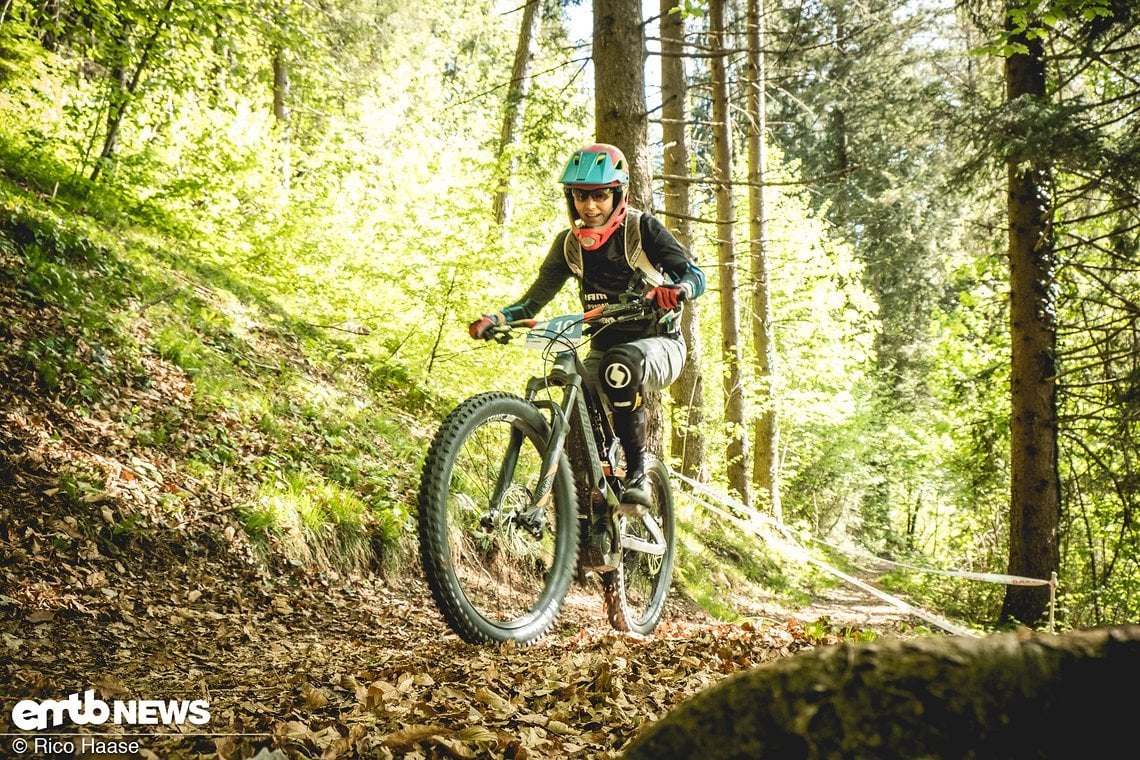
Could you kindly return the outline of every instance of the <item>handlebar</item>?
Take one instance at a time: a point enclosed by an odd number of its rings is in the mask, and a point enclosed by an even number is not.
[[[610,324],[635,320],[653,313],[655,307],[652,302],[632,293],[621,294],[620,300],[616,303],[600,305],[583,313],[580,321],[587,324],[603,318],[608,318]],[[500,325],[493,325],[489,330],[492,339],[502,344],[507,343],[513,336],[513,332],[518,329],[531,329],[544,320],[528,319],[512,320]]]

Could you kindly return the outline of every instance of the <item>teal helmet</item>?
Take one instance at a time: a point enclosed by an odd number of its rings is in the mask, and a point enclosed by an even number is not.
[[[563,185],[571,223],[571,230],[585,250],[594,250],[602,246],[623,223],[626,217],[627,205],[625,188],[629,181],[628,164],[622,152],[613,145],[597,143],[576,150],[565,166],[560,181]],[[602,228],[587,228],[582,224],[571,193],[575,189],[592,190],[613,187],[614,210]]]
[[[625,157],[619,149],[610,144],[592,144],[577,151],[572,155],[563,172],[560,182],[568,187],[575,187],[583,189],[596,189],[606,187],[622,187],[629,183],[628,166]]]

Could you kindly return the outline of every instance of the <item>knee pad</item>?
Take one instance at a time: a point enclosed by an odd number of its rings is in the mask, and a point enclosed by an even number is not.
[[[644,379],[645,357],[641,351],[629,345],[619,345],[609,350],[603,355],[599,368],[599,379],[603,390],[614,407],[633,411],[642,405],[642,387]]]

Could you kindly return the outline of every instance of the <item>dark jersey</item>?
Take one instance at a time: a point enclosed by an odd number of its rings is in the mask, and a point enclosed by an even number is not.
[[[601,247],[592,251],[583,250],[583,274],[580,284],[580,295],[584,310],[608,303],[615,303],[628,288],[634,273],[627,262],[625,250],[625,224]],[[566,236],[572,233],[568,229],[558,234],[540,266],[536,279],[520,300],[502,310],[507,319],[532,318],[557,294],[568,279],[574,276],[565,258],[564,247]],[[677,282],[695,267],[688,253],[656,217],[644,213],[639,217],[642,247],[651,265],[667,276],[668,281]],[[662,334],[657,318],[650,316],[643,320],[605,326],[598,325],[591,340],[593,348],[604,350],[616,345],[640,338]]]

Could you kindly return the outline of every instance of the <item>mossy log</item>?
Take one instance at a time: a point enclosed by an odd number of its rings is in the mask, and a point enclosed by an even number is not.
[[[1058,634],[1012,633],[976,638],[962,636],[907,639],[887,638],[868,643],[830,646],[778,660],[726,679],[676,707],[660,721],[647,727],[624,751],[624,760],[777,758],[781,760],[851,758],[961,759],[968,758],[1068,758],[1136,756],[1139,721],[1134,694],[1140,686],[1140,624]]]

